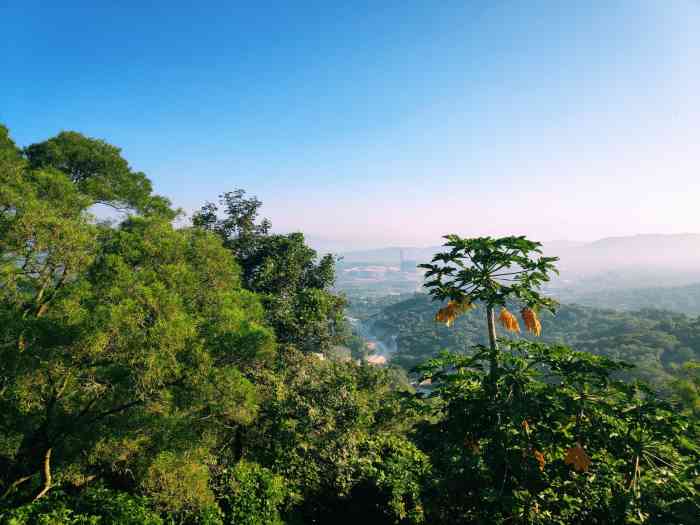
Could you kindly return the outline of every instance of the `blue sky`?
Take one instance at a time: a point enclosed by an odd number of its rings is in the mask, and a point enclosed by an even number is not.
[[[304,230],[320,246],[324,239],[341,247],[436,244],[445,232],[467,235],[524,233],[538,239],[586,239],[637,233],[700,232],[700,140],[700,3],[695,0],[596,0],[583,2],[494,0],[450,2],[292,2],[152,3],[150,8],[127,2],[56,3],[0,2],[0,117],[21,146],[42,140],[68,128],[120,145],[134,168],[148,173],[157,189],[189,212],[226,190],[242,187],[261,197],[277,231]]]

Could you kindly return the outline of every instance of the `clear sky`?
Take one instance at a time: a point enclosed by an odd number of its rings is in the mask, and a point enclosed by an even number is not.
[[[437,244],[444,233],[470,235],[523,233],[540,240],[585,239],[640,233],[700,232],[700,0],[554,0],[404,1],[234,2],[137,2],[47,2],[0,0],[0,118],[21,146],[43,140],[66,128],[120,145],[133,167],[150,175],[158,191],[189,212],[224,191],[241,187],[265,201],[265,213],[278,231],[304,231],[318,243],[324,239],[345,247]]]

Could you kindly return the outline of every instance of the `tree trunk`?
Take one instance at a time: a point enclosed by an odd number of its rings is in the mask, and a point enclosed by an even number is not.
[[[487,306],[487,316],[490,350],[489,359],[490,363],[489,378],[493,388],[495,388],[497,378],[498,358],[498,348],[496,331],[495,314],[494,310],[492,306]]]
[[[51,448],[48,448],[45,453],[44,457],[41,471],[42,481],[42,487],[39,493],[34,497],[34,502],[43,496],[51,489],[52,485],[52,481],[50,461],[52,450]]]

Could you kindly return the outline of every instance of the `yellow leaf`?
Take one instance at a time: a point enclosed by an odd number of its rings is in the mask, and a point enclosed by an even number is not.
[[[525,432],[528,434],[530,433],[530,427],[528,422],[526,419],[522,421],[521,425]]]
[[[535,336],[539,336],[541,333],[541,324],[539,320],[535,311],[528,307],[526,307],[521,310],[521,314],[526,326],[527,330],[534,334]]]
[[[438,310],[435,317],[436,321],[446,324],[447,327],[451,326],[459,314],[463,313],[473,307],[472,303],[465,301],[458,302],[450,299],[445,307]]]
[[[565,457],[565,463],[573,466],[575,470],[582,472],[587,471],[592,462],[590,458],[580,444],[578,442],[575,447],[569,448]]]
[[[538,462],[540,471],[544,471],[545,462],[545,458],[543,453],[535,449],[533,452],[533,455],[537,461]]]
[[[464,446],[474,454],[478,454],[480,450],[479,442],[471,437],[467,436],[464,442]]]
[[[499,320],[503,327],[508,331],[520,333],[520,327],[517,318],[509,311],[504,307],[502,307],[499,316]]]

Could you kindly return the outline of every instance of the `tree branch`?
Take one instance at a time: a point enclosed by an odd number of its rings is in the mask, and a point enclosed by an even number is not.
[[[50,461],[52,452],[52,448],[49,447],[46,451],[44,457],[43,461],[41,475],[42,473],[42,488],[38,494],[35,497],[33,501],[36,501],[42,497],[51,489],[52,485],[52,481]]]

